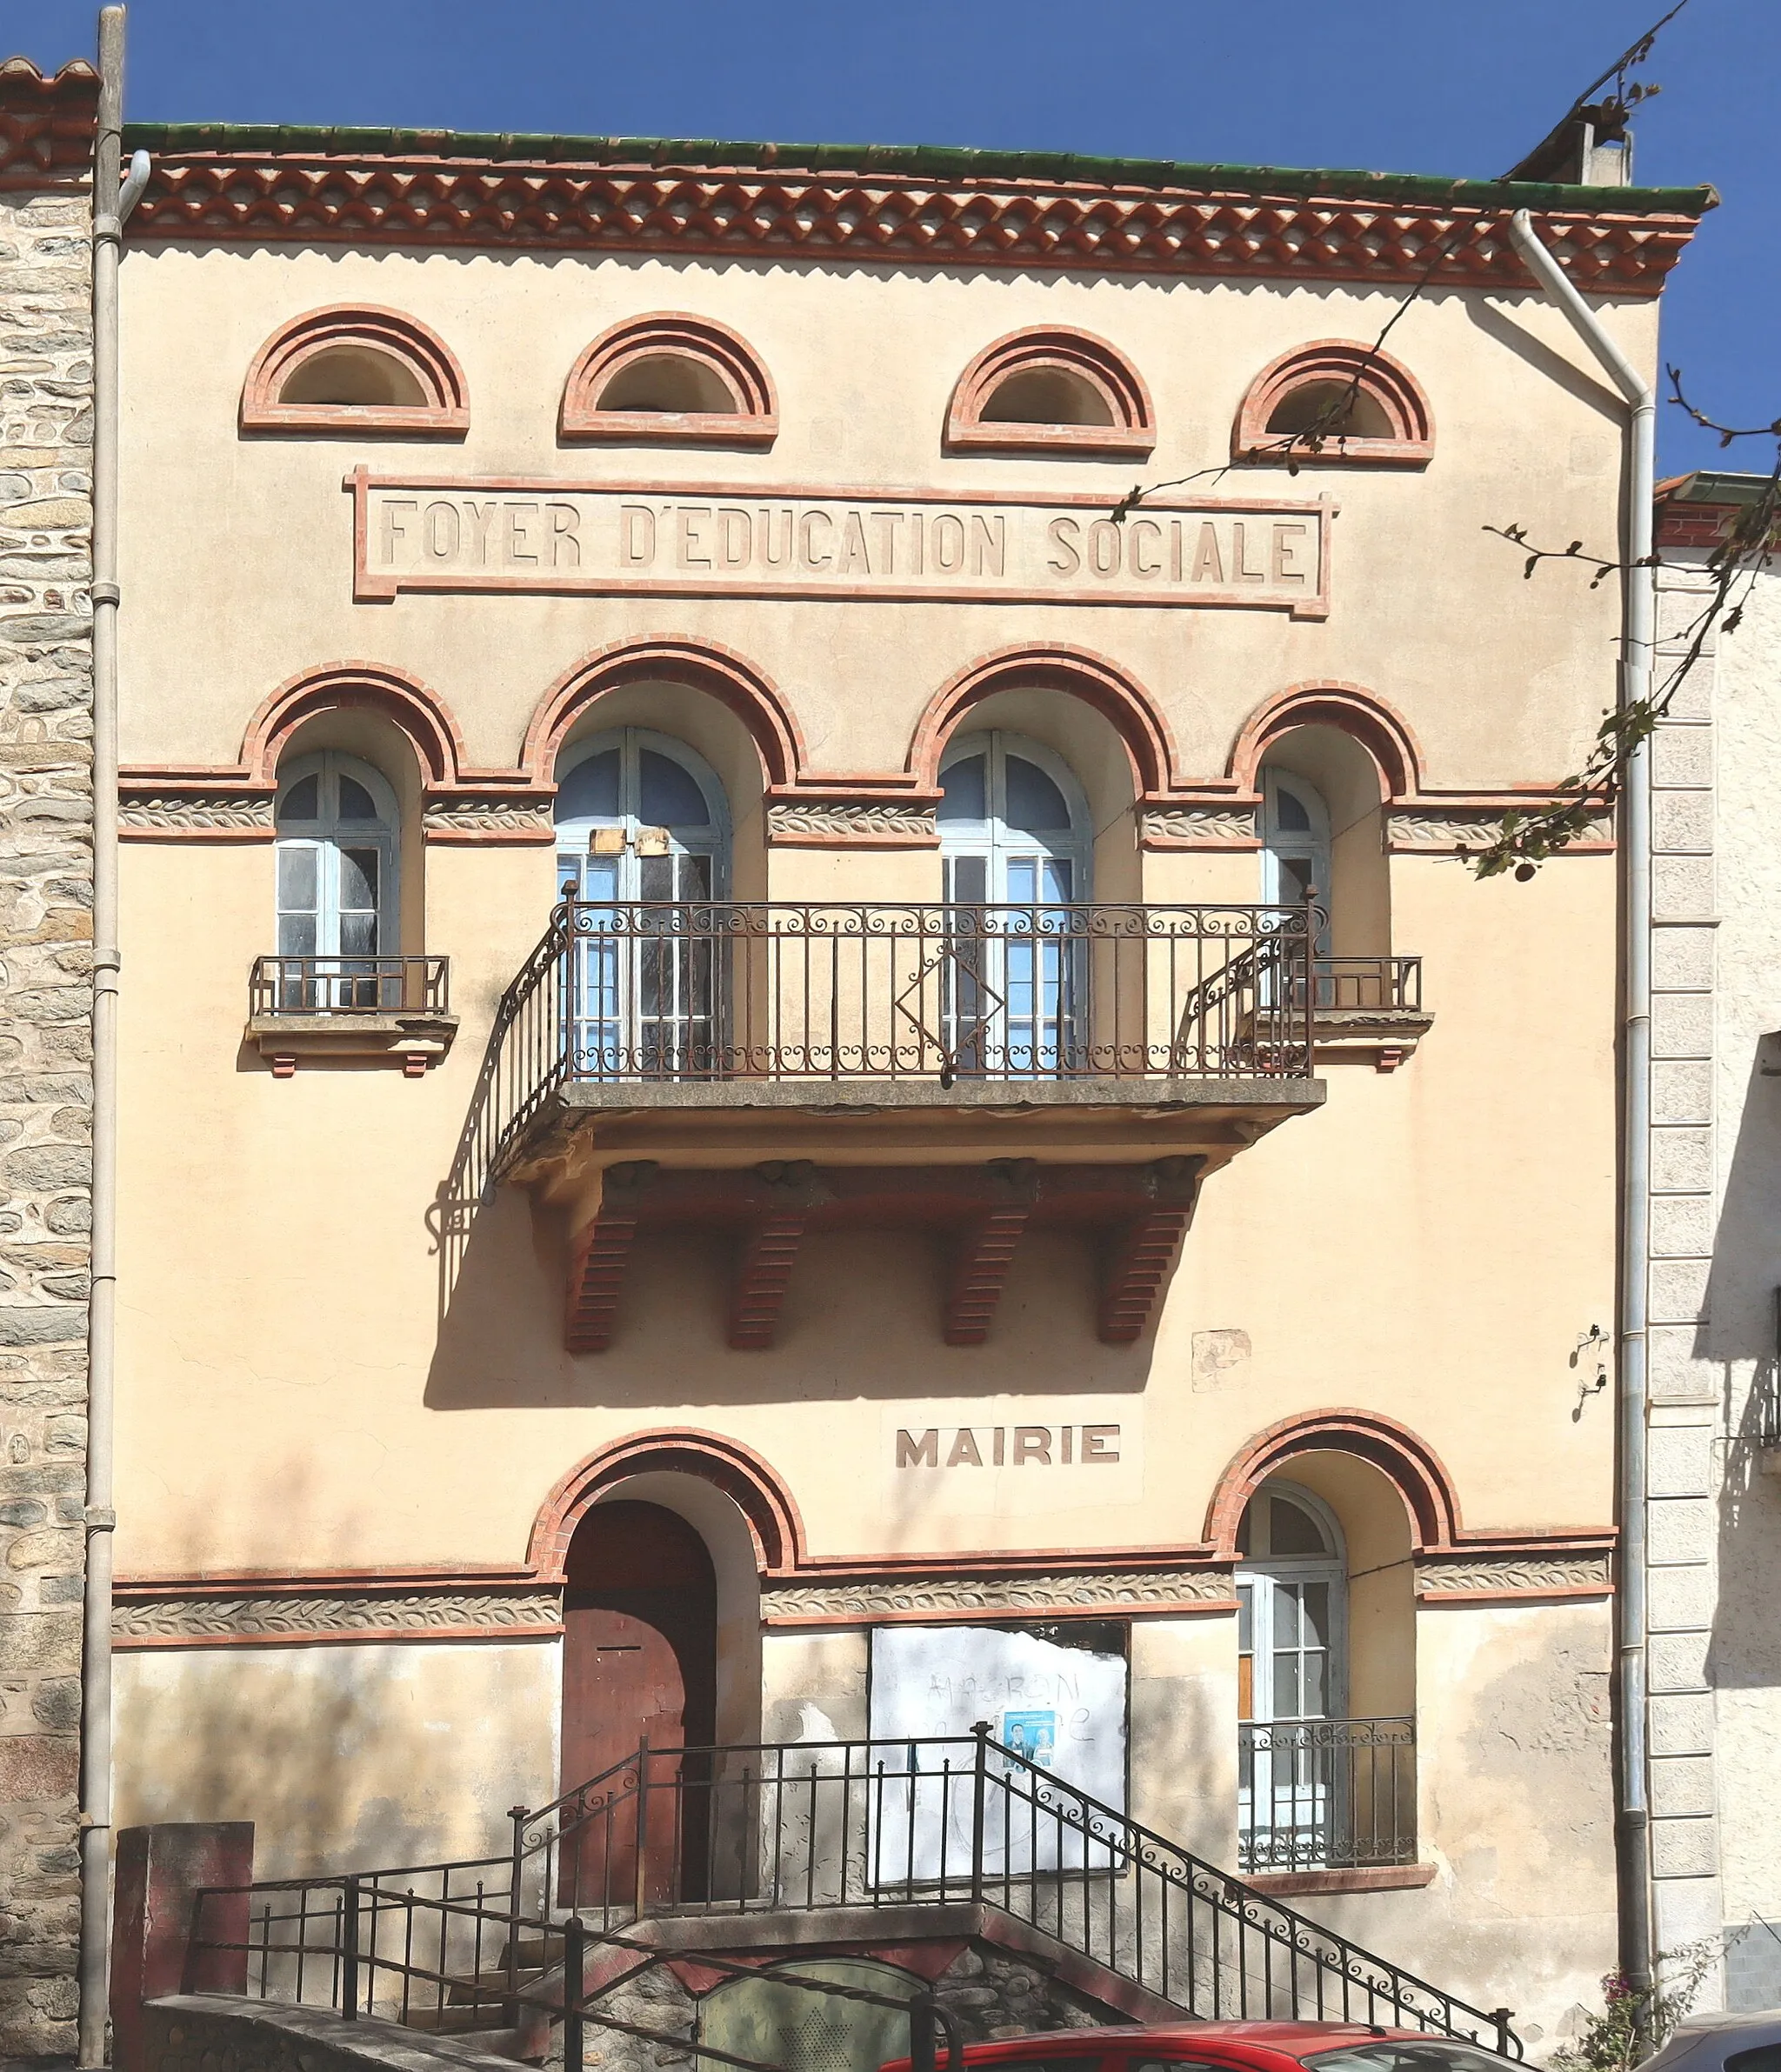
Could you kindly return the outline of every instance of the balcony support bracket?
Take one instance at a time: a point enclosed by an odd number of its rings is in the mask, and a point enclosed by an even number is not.
[[[1097,1334],[1103,1343],[1132,1343],[1142,1335],[1192,1218],[1204,1160],[1195,1156],[1161,1160],[1146,1169],[1145,1178],[1151,1199],[1144,1210],[1117,1231],[1104,1259]]]
[[[644,1197],[656,1170],[653,1161],[613,1166],[605,1173],[600,1209],[572,1248],[567,1282],[564,1348],[572,1354],[605,1351],[610,1347],[615,1328],[621,1290],[644,1209]]]
[[[991,1161],[989,1169],[994,1187],[1006,1197],[971,1220],[954,1241],[943,1326],[944,1342],[956,1347],[984,1344],[1017,1249],[1029,1222],[1037,1196],[1035,1162],[1029,1158]]]

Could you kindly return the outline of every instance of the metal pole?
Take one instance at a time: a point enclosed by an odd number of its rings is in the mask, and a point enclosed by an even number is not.
[[[357,2020],[360,1884],[357,1876],[349,1876],[344,1881],[342,1929],[341,2012],[345,2020]]]
[[[522,1885],[524,1827],[529,1817],[529,1808],[516,1805],[508,1810],[512,1831],[509,1905],[510,1920],[506,1962],[510,1993],[516,1989],[520,1919],[522,1911]],[[548,1911],[548,1896],[546,1893],[543,1909]]]
[[[924,1991],[909,2002],[910,2057],[911,2072],[936,2072],[936,2007],[931,1991]]]
[[[1651,799],[1649,743],[1642,743],[1628,759],[1623,787],[1620,850],[1623,889],[1622,1189],[1619,1309],[1619,1542],[1616,1598],[1619,1850],[1624,1970],[1636,1995],[1648,1994],[1653,1960],[1646,1740],[1646,1482],[1649,1273]],[[1621,679],[1622,710],[1651,696],[1656,605],[1652,550],[1656,398],[1535,232],[1524,210],[1511,219],[1511,236],[1523,257],[1599,362],[1629,405],[1624,645]]]
[[[585,1975],[585,1929],[579,1914],[570,1915],[564,1924],[564,1956],[563,2018],[564,2072],[583,2072],[584,2058]]]
[[[971,1897],[973,1903],[982,1903],[984,1889],[984,1836],[986,1801],[988,1737],[991,1729],[988,1722],[977,1722],[971,1729],[975,1742],[971,1810]]]

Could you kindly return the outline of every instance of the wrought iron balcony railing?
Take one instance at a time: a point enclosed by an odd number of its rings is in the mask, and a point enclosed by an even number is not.
[[[568,903],[510,996],[513,1016],[566,1080],[879,1078],[925,1080],[1255,1076],[1297,1078],[1310,1072],[1311,923],[1305,908],[1069,905],[993,906],[780,903]]]
[[[254,1016],[283,1015],[365,1015],[407,1012],[444,1015],[449,1011],[449,959],[440,956],[304,956],[270,955],[257,958],[250,975],[250,1011]]]
[[[1414,1719],[1406,1716],[1355,1720],[1302,1719],[1242,1723],[1239,1728],[1239,1867],[1247,1871],[1296,1871],[1412,1863],[1416,1858],[1416,1751]]]

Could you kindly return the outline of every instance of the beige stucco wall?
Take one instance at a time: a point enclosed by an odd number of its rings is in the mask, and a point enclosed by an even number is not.
[[[117,1656],[114,1672],[118,1767],[116,1824],[120,1828],[160,1821],[250,1820],[256,1823],[255,1876],[269,1878],[477,1856],[508,1848],[510,1806],[547,1804],[555,1796],[560,1650],[549,1642],[152,1649]]]
[[[1089,1249],[1058,1233],[1024,1243],[985,1348],[943,1347],[933,1248],[909,1233],[809,1240],[770,1354],[724,1349],[724,1251],[699,1237],[638,1246],[612,1351],[577,1359],[563,1351],[564,1215],[509,1189],[481,1216],[456,1284],[445,1285],[430,1211],[457,1138],[497,996],[541,930],[554,890],[547,849],[434,846],[408,863],[404,946],[450,956],[457,1046],[427,1077],[308,1068],[279,1083],[242,1041],[248,964],[272,946],[272,851],[267,843],[168,842],[125,853],[119,1565],[125,1575],[518,1563],[545,1494],[592,1449],[626,1433],[685,1424],[744,1440],[785,1479],[819,1556],[1195,1542],[1220,1471],[1256,1431],[1300,1410],[1355,1405],[1410,1424],[1443,1458],[1470,1528],[1604,1527],[1611,1516],[1611,1428],[1598,1405],[1578,1417],[1571,1350],[1613,1296],[1613,862],[1593,854],[1480,887],[1451,858],[1372,856],[1367,933],[1423,956],[1434,1030],[1397,1072],[1332,1064],[1325,1107],[1269,1135],[1211,1178],[1152,1335],[1126,1348],[1096,1342]],[[631,636],[721,643],[766,672],[795,712],[817,773],[897,770],[934,691],[980,655],[1019,643],[1089,648],[1140,680],[1168,718],[1189,779],[1219,776],[1245,714],[1293,683],[1363,684],[1408,716],[1436,787],[1551,783],[1574,765],[1611,692],[1615,600],[1559,576],[1533,586],[1481,527],[1518,521],[1554,539],[1612,536],[1619,456],[1617,413],[1557,316],[1527,298],[1427,295],[1392,334],[1431,399],[1437,451],[1428,470],[1247,475],[1224,493],[1339,499],[1328,622],[1249,610],[417,596],[354,605],[344,470],[832,486],[1124,490],[1130,463],[943,456],[938,431],[956,373],[986,342],[1025,322],[1075,323],[1117,342],[1150,381],[1162,430],[1149,480],[1215,465],[1247,381],[1291,343],[1374,336],[1393,298],[1338,289],[595,259],[161,249],[126,257],[125,761],[228,765],[250,715],[280,682],[353,657],[419,676],[456,716],[470,763],[509,766],[546,689],[589,651]],[[555,1649],[533,1645],[151,1651],[125,1659],[120,1696],[121,1819],[250,1812],[297,1855],[464,1847],[470,1810],[550,1796]],[[1421,1615],[1415,1649],[1435,1888],[1337,1902],[1404,1960],[1552,2022],[1612,1957],[1606,1751],[1565,1709],[1605,1657],[1605,1612],[1538,1607]],[[235,406],[248,358],[280,321],[353,298],[410,310],[449,339],[468,374],[473,429],[462,444],[240,437]],[[784,430],[770,455],[558,449],[553,431],[560,378],[587,340],[623,314],[705,310],[747,336],[774,372]],[[1191,1847],[1228,1862],[1234,1835],[1235,1623],[1215,1616],[1136,1622],[1132,1649],[1134,1805]],[[683,734],[723,773],[736,811],[736,889],[781,896],[933,897],[935,856],[763,849],[757,771],[737,724],[690,692],[640,690],[599,711]],[[1051,696],[1021,694],[984,717],[1045,738],[1077,768],[1095,811],[1097,889],[1119,898],[1257,898],[1254,856],[1139,853],[1124,758],[1105,722]],[[760,1719],[771,1739],[864,1730],[864,1636],[770,1632],[760,1639]],[[899,1427],[1117,1422],[1117,1466],[947,1472],[896,1469]],[[211,1777],[177,1722],[193,1707],[233,1753]],[[1642,363],[1652,359],[1653,311],[1627,305],[1607,319]],[[1532,1825],[1553,1780],[1570,1796],[1563,1845]],[[287,1733],[315,1750],[275,1789],[262,1782]],[[1543,1721],[1531,1744],[1504,1707],[1519,1678]],[[1370,1689],[1408,1702],[1404,1664],[1379,1656]],[[1197,1361],[1205,1333],[1243,1334],[1246,1357]]]

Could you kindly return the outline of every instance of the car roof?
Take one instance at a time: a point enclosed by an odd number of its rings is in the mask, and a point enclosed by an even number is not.
[[[1027,2059],[1034,2055],[1093,2057],[1121,2046],[1138,2043],[1189,2053],[1221,2042],[1262,2046],[1293,2057],[1317,2049],[1335,2048],[1345,2042],[1377,2041],[1387,2038],[1449,2041],[1421,2031],[1391,2029],[1357,2023],[1232,2020],[1157,2024],[1134,2024],[1037,2032],[965,2046],[968,2063],[989,2064]],[[902,2072],[910,2062],[905,2058],[888,2062],[883,2072]]]

